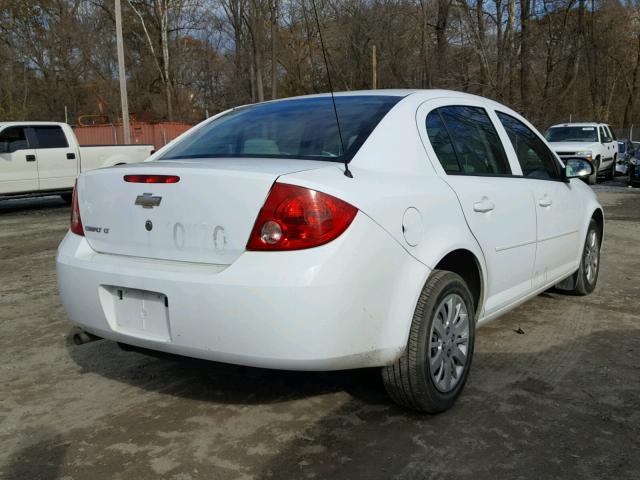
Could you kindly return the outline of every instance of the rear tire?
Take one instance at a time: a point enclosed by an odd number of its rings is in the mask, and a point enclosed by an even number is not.
[[[394,364],[383,368],[382,376],[385,387],[391,398],[400,405],[420,412],[437,413],[451,408],[463,389],[471,366],[474,348],[475,332],[475,311],[473,298],[465,282],[459,275],[448,271],[434,270],[420,294],[414,314],[406,348],[403,354]]]
[[[613,180],[615,179],[616,169],[616,158],[615,155],[610,169],[607,170],[605,177],[608,180]]]

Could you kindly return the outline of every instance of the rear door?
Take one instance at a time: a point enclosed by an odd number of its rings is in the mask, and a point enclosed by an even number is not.
[[[74,147],[70,146],[66,136],[61,126],[57,125],[33,125],[32,129],[37,140],[38,171],[41,190],[48,190],[64,188],[71,188],[78,173],[78,163]]]
[[[488,282],[486,289],[485,315],[489,315],[507,306],[528,293],[532,287],[531,278],[535,259],[536,239],[536,219],[532,193],[513,178],[514,172],[503,147],[503,142],[495,128],[482,102],[471,102],[466,100],[461,104],[452,104],[455,100],[442,99],[427,102],[421,106],[418,112],[418,119],[426,128],[420,128],[427,151],[437,172],[450,186],[457,196],[470,229],[480,245],[486,260]]]
[[[554,155],[537,133],[520,119],[504,112],[497,111],[496,115],[504,128],[510,140],[507,150],[519,162],[523,176],[519,181],[521,188],[529,190],[534,195],[537,220],[537,250],[533,282],[535,289],[558,280],[575,270],[582,247],[582,242],[579,236],[580,222],[584,217],[579,200],[580,196],[575,193],[576,186],[562,180],[561,167]]]
[[[26,128],[22,126],[15,126],[6,128],[0,132],[0,194],[5,194],[38,191],[38,175],[36,151],[29,142]]]

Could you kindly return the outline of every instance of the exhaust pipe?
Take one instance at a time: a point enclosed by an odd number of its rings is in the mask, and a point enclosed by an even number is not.
[[[75,345],[82,345],[94,341],[101,340],[102,338],[85,331],[80,331],[73,333],[72,338]]]

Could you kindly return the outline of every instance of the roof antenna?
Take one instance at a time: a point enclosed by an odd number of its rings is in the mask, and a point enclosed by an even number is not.
[[[342,155],[346,154],[337,110],[334,95],[326,52],[324,44],[317,10],[315,0],[311,0],[313,5],[314,13],[319,35],[326,70],[330,89],[332,102],[339,136]],[[344,163],[344,175],[350,178],[354,178],[348,166],[348,162],[345,156]]]

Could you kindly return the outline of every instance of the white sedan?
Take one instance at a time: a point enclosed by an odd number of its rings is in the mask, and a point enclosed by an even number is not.
[[[603,230],[603,211],[591,189],[576,177],[592,173],[589,163],[574,159],[565,167],[527,120],[505,106],[477,96],[442,90],[378,90],[335,94],[335,109],[330,95],[307,96],[239,107],[209,119],[156,153],[148,162],[87,172],[79,176],[74,196],[71,228],[58,249],[57,264],[59,291],[71,321],[90,334],[134,346],[229,363],[278,369],[321,370],[381,367],[385,388],[397,403],[420,411],[439,412],[451,407],[463,388],[471,366],[476,328],[553,286],[585,296],[596,287]]]

